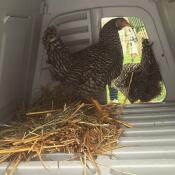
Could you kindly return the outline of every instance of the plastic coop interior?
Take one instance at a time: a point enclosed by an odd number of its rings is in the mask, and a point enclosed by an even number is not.
[[[164,102],[156,104],[136,104],[126,106],[124,113],[123,118],[135,126],[133,129],[126,129],[120,140],[120,144],[127,146],[117,150],[107,156],[98,156],[97,161],[101,169],[102,174],[123,175],[128,174],[147,175],[164,174],[171,175],[175,175],[175,81],[175,52],[174,48],[175,42],[175,24],[174,20],[175,14],[175,2],[166,0],[95,0],[91,1],[85,0],[50,0],[46,1],[38,0],[0,0],[0,119],[1,123],[10,119],[13,115],[17,105],[23,101],[27,104],[31,102],[33,98],[37,97],[41,85],[52,84],[47,65],[45,63],[45,53],[42,46],[41,39],[43,32],[49,24],[53,24],[57,25],[64,42],[69,46],[72,52],[82,49],[98,41],[98,35],[101,24],[101,18],[108,17],[130,16],[139,17],[144,23],[150,39],[154,43],[153,48],[166,87],[167,95]],[[61,175],[74,174],[79,175],[83,174],[83,168],[80,162],[76,161],[65,161],[72,155],[58,154],[46,155],[44,160],[48,167],[47,171],[39,161],[21,163],[18,168],[16,174],[24,175],[31,174],[46,174]],[[0,174],[4,173],[7,164],[0,164]],[[97,174],[93,168],[89,168],[89,174]]]

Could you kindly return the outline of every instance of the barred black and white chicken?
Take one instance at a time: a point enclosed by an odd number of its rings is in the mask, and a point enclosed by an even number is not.
[[[47,53],[48,58],[47,62],[50,66],[51,75],[55,80],[59,81],[64,90],[64,93],[68,96],[73,96],[80,100],[85,99],[93,98],[98,99],[105,89],[106,85],[119,76],[121,72],[123,63],[123,53],[119,35],[118,31],[124,27],[131,25],[123,18],[115,18],[106,23],[100,32],[99,38],[99,42],[76,53],[70,55],[69,49],[65,45],[61,39],[55,27],[53,26],[48,27],[45,32],[43,38],[43,43]]]
[[[161,91],[161,85],[160,83],[162,79],[160,74],[159,67],[155,59],[155,57],[152,50],[152,44],[149,43],[148,39],[143,39],[142,44],[143,49],[142,50],[142,59],[140,64],[136,64],[132,63],[123,65],[123,69],[120,75],[114,82],[114,86],[122,92],[129,100],[132,103],[138,100],[142,102],[147,102],[151,100],[157,96],[160,95]]]

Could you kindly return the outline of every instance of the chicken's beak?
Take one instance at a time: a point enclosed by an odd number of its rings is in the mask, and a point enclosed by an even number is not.
[[[125,26],[133,28],[135,27],[133,26],[128,22],[126,20],[126,22]]]

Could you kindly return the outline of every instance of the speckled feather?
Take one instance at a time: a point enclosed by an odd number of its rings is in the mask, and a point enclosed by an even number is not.
[[[162,79],[160,74],[159,67],[155,59],[152,49],[152,44],[149,44],[148,40],[144,39],[142,43],[143,48],[142,51],[142,59],[140,64],[125,64],[122,71],[120,75],[114,82],[115,86],[120,90],[121,90],[124,95],[128,95],[128,98],[131,103],[135,102],[135,101],[139,100],[142,102],[147,102],[151,100],[157,96],[160,95],[161,91],[161,87],[160,83]],[[128,92],[129,85],[132,73],[133,73],[133,75],[132,82],[130,86],[129,93]]]
[[[71,55],[68,48],[64,44],[61,39],[58,35],[54,26],[49,27],[45,32],[43,39],[43,41],[48,57],[48,63],[50,66],[52,77],[56,80],[61,81],[61,85],[66,89],[69,95],[71,93],[77,96],[77,98],[84,99],[92,97],[94,98],[99,96],[105,90],[105,86],[120,75],[122,69],[123,61],[123,53],[118,31],[119,30],[128,25],[127,21],[122,18],[119,18],[111,20],[104,26],[100,32],[99,42],[85,49]]]

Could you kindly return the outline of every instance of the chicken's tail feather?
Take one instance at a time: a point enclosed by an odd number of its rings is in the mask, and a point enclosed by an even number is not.
[[[71,65],[71,55],[68,49],[59,35],[56,27],[52,25],[53,26],[49,26],[45,31],[42,39],[44,47],[46,51],[47,57],[47,64],[49,64],[50,68],[51,76],[52,74],[53,79],[58,80],[64,79],[65,75],[69,72]]]
[[[55,26],[49,26],[45,31],[42,39],[44,44],[44,45],[53,41],[57,36],[57,30]]]

